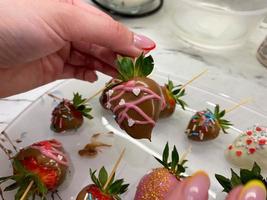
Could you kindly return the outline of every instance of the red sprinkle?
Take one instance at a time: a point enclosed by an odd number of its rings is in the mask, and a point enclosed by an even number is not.
[[[256,152],[256,149],[254,148],[249,148],[249,153],[252,154]]]
[[[242,154],[242,151],[236,151],[236,154],[239,158]]]
[[[230,150],[234,149],[233,148],[233,146],[231,145],[227,148]]]
[[[253,141],[251,139],[247,139],[246,141],[247,145],[250,145]]]
[[[261,131],[263,130],[259,127],[256,127],[256,131]]]
[[[254,133],[250,130],[248,132],[247,130],[247,135],[250,136]]]
[[[263,138],[259,140],[258,143],[260,145],[265,145],[266,144],[266,140],[267,139]]]

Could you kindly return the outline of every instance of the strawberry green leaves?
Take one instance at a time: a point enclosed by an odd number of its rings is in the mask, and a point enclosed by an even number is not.
[[[267,179],[262,176],[261,173],[261,169],[257,163],[255,162],[253,167],[251,170],[245,169],[240,169],[240,171],[239,175],[231,169],[231,177],[230,179],[218,174],[215,175],[215,176],[217,180],[221,185],[224,189],[223,188],[223,192],[229,193],[231,190],[240,185],[244,185],[250,181],[255,179],[261,181],[265,186],[267,190]]]
[[[23,166],[18,160],[14,159],[12,164],[14,169],[15,173],[13,176],[3,177],[0,178],[0,184],[1,184],[9,180],[13,180],[14,182],[6,187],[3,191],[10,191],[18,189],[15,195],[15,200],[20,200],[22,196],[31,182],[33,181],[33,184],[28,193],[26,198],[38,196],[42,199],[46,199],[45,197],[48,192],[48,190],[44,184],[41,180],[37,175],[26,170]]]
[[[179,154],[175,145],[174,147],[171,154],[171,160],[169,163],[169,147],[168,142],[165,146],[162,157],[162,160],[155,158],[159,163],[160,163],[174,175],[179,179],[185,177],[181,174],[185,172],[187,167],[185,166],[184,166],[187,161],[188,160],[184,160],[180,161]]]
[[[214,111],[213,113],[218,123],[222,129],[223,132],[226,133],[227,133],[226,130],[230,128],[230,126],[234,125],[229,121],[222,118],[225,116],[226,112],[225,110],[220,111],[220,108],[218,104],[215,107]]]
[[[90,113],[92,110],[93,109],[89,107],[87,103],[87,99],[81,97],[83,96],[78,93],[74,93],[74,96],[72,100],[74,106],[77,110],[81,112],[83,116],[89,119],[90,119],[94,118],[90,115]]]
[[[186,95],[185,92],[185,91],[182,87],[182,85],[174,85],[172,81],[170,80],[168,80],[168,84],[165,85],[168,91],[169,91],[169,95],[175,100],[175,102],[181,106],[184,111],[187,104],[184,100],[183,100],[180,98]]]
[[[90,174],[91,178],[94,183],[103,193],[111,196],[115,199],[120,199],[119,195],[120,195],[126,192],[128,188],[129,184],[124,184],[124,180],[123,179],[115,180],[115,175],[113,175],[113,176],[107,187],[104,190],[104,187],[108,180],[108,174],[105,168],[103,166],[100,170],[97,178],[96,174],[97,170],[93,171],[90,169]]]
[[[154,61],[151,55],[146,57],[142,54],[135,60],[137,61],[133,61],[133,59],[128,57],[121,57],[117,59],[118,70],[120,75],[119,74],[119,79],[126,81],[130,80],[135,77],[147,77],[153,71],[154,67]]]

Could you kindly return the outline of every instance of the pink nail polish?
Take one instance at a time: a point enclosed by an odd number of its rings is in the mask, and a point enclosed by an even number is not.
[[[266,200],[266,189],[264,185],[259,181],[251,181],[245,186],[241,192],[240,196],[239,196],[238,200]]]
[[[208,192],[210,185],[210,181],[208,176],[205,172],[199,171],[193,175],[185,186],[184,189],[184,197],[191,200],[208,200]]]
[[[147,37],[142,35],[136,34],[134,36],[134,44],[137,48],[142,50],[145,51],[149,51],[155,48],[156,46],[155,42],[150,39]]]

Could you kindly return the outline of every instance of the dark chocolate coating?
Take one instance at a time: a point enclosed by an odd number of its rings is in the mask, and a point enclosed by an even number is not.
[[[143,77],[137,77],[133,79],[136,81],[136,86],[142,87],[142,86],[147,88],[151,90],[158,95],[161,99],[150,99],[138,104],[138,108],[142,110],[151,118],[156,122],[158,120],[162,107],[163,103],[162,92],[160,87],[156,82],[151,79]],[[124,130],[131,136],[134,138],[139,139],[146,138],[150,140],[151,138],[152,131],[155,125],[151,124],[134,124],[134,125],[130,127],[127,120],[123,120],[121,127]],[[143,97],[148,95],[147,93],[143,92],[142,92],[137,96],[132,93],[132,92],[128,92],[124,94],[120,97],[120,98],[111,102],[111,109],[112,111],[114,107],[118,105],[121,100],[122,99],[124,99],[126,103],[127,102],[132,102],[138,100]],[[138,113],[134,110],[130,108],[127,112],[128,116],[132,119],[141,121],[145,119]],[[123,111],[120,109],[114,113],[116,117],[114,118],[118,121],[118,114]],[[114,91],[114,92],[111,97],[117,96],[120,92],[121,91]]]
[[[166,118],[171,116],[174,112],[176,108],[176,103],[174,99],[170,99],[172,98],[169,93],[169,90],[165,87],[167,86],[161,86],[163,96],[165,100],[166,104],[165,108],[160,112],[160,118]],[[171,105],[171,101],[173,102]]]
[[[74,105],[66,100],[64,100],[53,110],[51,124],[51,129],[55,131],[56,132],[60,132],[58,133],[68,130],[72,130],[77,129],[82,125],[84,120],[83,117],[82,113],[75,108]],[[66,107],[67,105],[68,109]],[[61,123],[60,121],[61,119]]]
[[[217,138],[220,132],[220,126],[215,118],[213,118],[213,122],[209,121],[208,123],[205,123],[205,118],[207,121],[207,118],[203,117],[203,114],[201,114],[201,112],[197,112],[194,116],[190,121],[187,128],[186,133],[187,134],[189,139],[196,141],[204,141],[211,140]],[[206,113],[210,111],[201,111],[203,112],[202,113]],[[197,116],[197,118],[193,118]]]

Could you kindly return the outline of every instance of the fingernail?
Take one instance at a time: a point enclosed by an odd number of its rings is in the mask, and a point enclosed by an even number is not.
[[[266,188],[262,182],[258,180],[253,180],[246,184],[245,186],[242,190],[238,199],[241,200],[266,200]]]
[[[134,44],[137,48],[142,50],[146,52],[147,51],[149,51],[155,48],[156,46],[155,42],[150,39],[147,37],[142,35],[136,34],[134,36]]]
[[[198,171],[192,175],[189,179],[187,183],[184,187],[183,192],[184,190],[184,196],[191,200],[199,200],[199,199],[203,200],[207,200],[208,198],[208,192],[210,185],[210,181],[208,175],[203,171]]]

